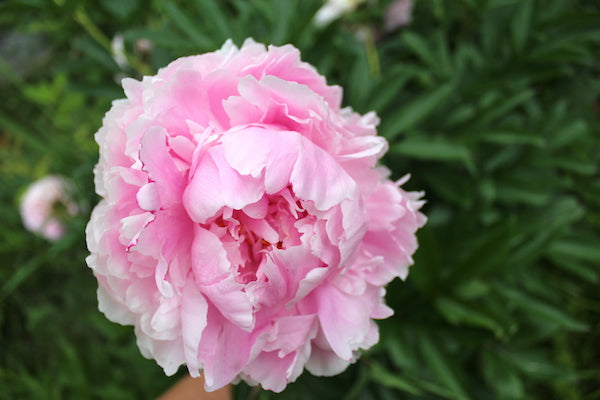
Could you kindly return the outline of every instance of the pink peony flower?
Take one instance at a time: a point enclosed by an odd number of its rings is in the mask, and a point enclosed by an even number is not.
[[[155,75],[142,80],[124,79],[123,85],[127,99],[115,101],[96,137],[100,147],[100,159],[95,170],[97,192],[104,198],[94,210],[86,232],[90,255],[86,260],[99,282],[99,308],[111,321],[134,325],[139,348],[144,356],[154,358],[170,376],[184,363],[193,377],[203,371],[207,390],[215,390],[239,378],[279,393],[305,369],[316,375],[337,375],[378,340],[378,329],[373,319],[389,317],[393,311],[384,304],[385,285],[395,277],[405,278],[417,244],[414,232],[425,222],[418,193],[407,193],[388,178],[389,171],[375,165],[387,148],[386,140],[376,135],[377,116],[372,112],[361,116],[341,106],[341,88],[328,85],[312,66],[300,61],[299,51],[290,45],[267,48],[248,39],[239,50],[229,40],[217,52],[177,59]]]
[[[63,236],[65,232],[65,227],[60,217],[60,211],[61,206],[65,210],[67,215],[76,215],[79,211],[77,205],[73,202],[68,193],[70,189],[69,185],[62,177],[51,175],[38,180],[29,186],[22,198],[20,206],[20,212],[25,227],[30,231],[41,235],[51,241],[57,240]]]

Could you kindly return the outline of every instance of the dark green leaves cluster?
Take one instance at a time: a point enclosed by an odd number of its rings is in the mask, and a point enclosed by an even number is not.
[[[0,398],[97,399],[153,398],[172,383],[153,362],[141,359],[131,330],[108,322],[96,309],[95,282],[85,264],[84,226],[94,202],[92,171],[98,153],[92,137],[112,99],[123,96],[118,84],[120,77],[150,75],[176,57],[215,50],[229,37],[239,46],[246,37],[279,45],[292,42],[331,82],[345,87],[345,103],[363,113],[375,109],[381,118],[380,133],[390,141],[390,150],[384,161],[396,178],[412,173],[407,189],[425,191],[428,224],[419,233],[420,248],[407,282],[395,281],[388,289],[388,302],[397,312],[392,318],[380,322],[381,342],[338,378],[315,378],[306,373],[282,394],[259,393],[242,384],[235,389],[237,399],[549,399],[590,400],[600,397],[600,298],[598,294],[600,256],[600,6],[593,0],[416,0],[412,24],[394,32],[382,32],[382,15],[392,0],[369,0],[353,13],[325,28],[315,28],[310,20],[322,2],[315,0],[204,0],[178,1],[104,0],[14,0],[0,3],[0,234]],[[75,183],[77,200],[87,211],[72,223],[68,237],[52,245],[23,230],[17,211],[19,196],[29,182],[51,173],[65,175]],[[112,57],[111,42],[117,34],[124,38],[126,65],[118,65]],[[140,39],[150,40],[151,48],[141,46]]]

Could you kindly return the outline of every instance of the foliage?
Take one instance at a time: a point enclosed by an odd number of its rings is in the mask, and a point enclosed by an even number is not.
[[[0,398],[95,399],[153,398],[174,383],[152,362],[139,356],[131,328],[110,323],[97,310],[94,279],[85,265],[84,228],[95,198],[91,171],[98,155],[93,135],[112,99],[122,97],[118,78],[150,74],[176,57],[215,50],[229,37],[239,45],[245,37],[279,45],[290,42],[300,48],[304,58],[345,89],[345,102],[360,112],[376,110],[382,120],[380,131],[391,142],[386,162],[397,178],[410,171],[409,188],[426,191],[428,224],[420,233],[420,247],[407,282],[395,281],[388,289],[388,302],[397,313],[380,324],[382,341],[342,375],[331,378],[315,378],[306,373],[279,396],[238,385],[235,398],[328,399],[592,399],[600,397],[600,300],[597,289],[600,271],[600,142],[599,138],[600,88],[600,8],[594,0],[417,0],[412,24],[395,32],[380,32],[383,12],[390,1],[370,0],[353,13],[325,28],[315,28],[310,21],[321,3],[317,0],[229,0],[159,1],[14,0],[0,3],[0,195],[0,260],[0,342],[3,354],[0,363]],[[18,198],[28,183],[49,173],[65,175],[75,182],[77,200],[89,212],[70,222],[70,234],[52,245],[24,230],[18,215]],[[127,64],[119,66],[112,57],[111,40],[117,34],[124,38]],[[139,39],[148,39],[153,47],[144,47]]]

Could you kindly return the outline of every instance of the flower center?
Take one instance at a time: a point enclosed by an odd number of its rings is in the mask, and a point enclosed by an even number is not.
[[[266,195],[258,202],[238,210],[226,208],[214,219],[207,221],[204,227],[217,235],[226,251],[228,259],[236,272],[236,280],[244,284],[264,278],[262,267],[270,253],[301,244],[301,233],[298,229],[299,224],[303,224],[308,219],[314,219],[303,207],[300,201],[295,198],[290,187],[272,195]]]

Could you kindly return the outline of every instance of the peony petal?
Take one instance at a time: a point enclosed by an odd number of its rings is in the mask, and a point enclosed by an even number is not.
[[[202,285],[201,290],[204,295],[209,298],[211,302],[225,318],[242,329],[250,332],[254,327],[254,316],[252,304],[247,294],[243,290],[245,286],[237,282],[231,276],[221,281],[207,285]]]
[[[160,204],[159,195],[157,190],[157,186],[155,182],[151,182],[142,186],[138,191],[136,197],[139,206],[142,210],[149,211],[153,211],[159,208]]]
[[[321,349],[318,347],[313,345],[310,356],[306,364],[306,369],[312,374],[316,376],[331,376],[336,375],[344,371],[348,366],[351,363],[341,358],[331,351]]]
[[[267,193],[277,193],[289,184],[293,166],[298,156],[298,152],[294,145],[291,132],[272,131],[261,127],[249,127],[242,130],[229,133],[222,138],[225,158],[228,163],[242,175],[249,175],[259,178],[265,169],[264,176],[265,188]]]
[[[306,343],[314,338],[317,330],[316,315],[299,315],[297,316],[285,316],[278,319],[275,323],[269,335],[263,351],[278,351],[278,357],[282,358],[294,351],[301,349]]]
[[[247,365],[243,372],[251,379],[260,383],[264,389],[273,391],[279,393],[283,391],[290,380],[291,370],[295,363],[297,357],[296,353],[290,353],[283,357],[279,357],[277,352],[261,352],[259,356]]]
[[[191,219],[195,222],[205,223],[207,219],[213,217],[224,205],[221,193],[221,184],[217,167],[211,157],[207,156],[201,156],[201,161],[198,162],[196,169],[198,173],[194,174],[183,194],[183,204]]]
[[[354,181],[335,161],[328,153],[316,146],[296,132],[271,130],[252,126],[240,131],[231,132],[222,138],[226,161],[241,174],[258,177],[264,169],[265,188],[268,193],[274,193],[283,189],[287,184],[291,184],[296,195],[303,200],[312,200],[318,210],[326,210],[339,203],[346,198],[352,199],[356,194],[356,186]],[[319,175],[319,179],[313,178]]]
[[[313,291],[314,298],[318,306],[318,314],[319,320],[326,338],[333,351],[343,360],[350,361],[353,359],[353,351],[358,349],[363,342],[368,333],[370,318],[370,314],[369,303],[364,301],[361,296],[353,296],[343,293],[333,286],[329,284],[323,284]]]
[[[207,317],[208,305],[204,297],[191,281],[188,281],[182,292],[181,311],[182,336],[184,347],[184,352],[187,366],[191,376],[195,377],[199,376],[199,370],[203,366],[199,363],[198,356],[198,351],[202,335],[207,323]]]
[[[254,219],[260,219],[264,218],[267,214],[268,210],[268,199],[264,195],[258,202],[247,205],[242,209],[247,216]]]
[[[209,308],[207,319],[207,325],[201,339],[198,353],[199,359],[203,364],[204,369],[205,387],[207,391],[212,391],[220,388],[231,382],[242,370],[249,360],[252,346],[259,332],[251,334],[239,328],[222,317],[216,310]],[[223,357],[224,353],[228,356]]]
[[[264,189],[260,181],[249,176],[243,176],[228,165],[223,156],[223,150],[219,147],[213,147],[203,155],[197,166],[194,174],[183,196],[183,202],[191,218],[196,222],[205,223],[207,219],[216,215],[219,210],[226,206],[235,209],[241,209],[260,200],[264,193]]]
[[[155,273],[155,281],[158,289],[161,295],[168,298],[174,296],[174,288],[167,279],[166,275],[168,271],[168,264],[161,252],[156,268]]]
[[[143,164],[143,169],[148,172],[149,178],[156,182],[156,188],[159,195],[161,204],[166,207],[180,202],[183,185],[183,177],[177,168],[168,152],[166,134],[165,129],[160,127],[152,127],[142,137],[140,143],[140,159]]]
[[[99,287],[97,291],[98,305],[100,311],[106,315],[109,320],[124,325],[130,325],[134,323],[135,319],[134,315],[127,306],[115,298],[103,287]]]
[[[227,258],[227,254],[219,238],[213,233],[199,226],[196,226],[191,250],[192,254],[192,268],[195,280],[199,285],[209,285],[222,280],[229,275],[230,263]]]

